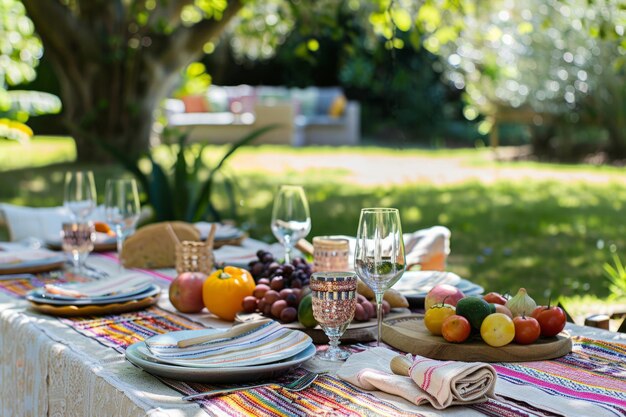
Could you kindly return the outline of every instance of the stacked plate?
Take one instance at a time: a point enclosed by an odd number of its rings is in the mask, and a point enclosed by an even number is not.
[[[132,363],[155,375],[190,382],[225,383],[240,382],[266,378],[279,374],[299,365],[313,356],[316,350],[311,338],[303,332],[287,328],[272,319],[258,322],[241,324],[229,329],[212,329],[177,331],[155,336],[129,346],[126,351],[126,358]]]
[[[54,252],[44,249],[31,249],[18,244],[3,244],[0,248],[0,274],[11,274],[33,272],[41,272],[61,268],[66,260],[65,255]]]
[[[423,307],[425,298],[427,294],[435,285],[446,284],[454,286],[460,289],[466,296],[479,295],[483,293],[484,289],[480,286],[462,278],[452,272],[440,271],[408,271],[403,274],[401,279],[392,287],[402,293],[408,300],[412,306],[418,308]]]
[[[52,284],[31,291],[25,296],[34,309],[50,314],[61,315],[76,315],[109,314],[135,310],[146,307],[157,301],[161,291],[159,287],[152,283],[152,279],[148,276],[134,272],[121,275],[114,278],[107,278],[86,283]]]

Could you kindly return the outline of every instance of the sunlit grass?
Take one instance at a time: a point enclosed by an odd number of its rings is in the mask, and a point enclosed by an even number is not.
[[[545,303],[550,296],[580,297],[590,294],[603,301],[610,293],[602,269],[603,264],[611,260],[611,250],[622,254],[626,245],[626,224],[623,220],[623,208],[626,201],[626,185],[618,179],[623,175],[619,168],[598,168],[580,165],[554,167],[536,164],[509,164],[514,167],[548,170],[557,169],[580,173],[594,172],[598,169],[615,175],[616,181],[609,180],[605,183],[565,182],[526,179],[522,181],[502,180],[489,184],[473,181],[441,186],[426,183],[392,186],[360,186],[350,182],[348,170],[342,168],[271,172],[260,167],[246,167],[232,163],[226,173],[236,179],[238,207],[235,220],[254,237],[268,241],[274,240],[269,227],[274,190],[282,183],[299,183],[305,186],[310,201],[313,227],[309,237],[328,234],[355,234],[360,208],[366,206],[394,206],[401,210],[404,231],[409,232],[441,223],[452,230],[452,253],[449,259],[449,269],[481,285],[489,291],[515,292],[521,286],[526,287],[538,302]],[[67,150],[74,145],[66,139],[36,139],[28,153],[12,144],[0,143],[0,200],[26,205],[45,206],[60,204],[62,200],[62,177],[74,156]],[[376,147],[342,148],[313,148],[295,149],[287,147],[262,146],[241,149],[237,155],[260,155],[269,160],[276,152],[288,155],[308,155],[322,159],[329,154],[353,155],[390,153],[400,155],[417,155],[435,158],[452,155],[465,162],[489,167],[494,163],[489,150],[429,151],[411,149],[402,151]],[[105,179],[125,173],[119,166],[94,166],[98,189],[103,191]],[[212,167],[227,147],[210,146],[205,158],[206,167]],[[219,189],[213,201],[220,207],[226,207],[225,198]],[[166,149],[159,149],[159,158],[170,158]],[[43,154],[50,147],[59,149]]]
[[[66,137],[37,137],[24,144],[13,141],[5,140],[0,140],[0,172],[18,168],[43,166],[53,163],[72,162],[76,157],[76,151],[74,142]]]

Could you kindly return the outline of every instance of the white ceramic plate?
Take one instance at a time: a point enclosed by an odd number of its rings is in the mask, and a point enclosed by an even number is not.
[[[24,272],[35,271],[35,270],[39,271],[48,266],[52,267],[61,264],[65,263],[67,259],[65,255],[60,254],[46,258],[33,260],[26,260],[19,262],[0,263],[0,274],[7,273]]]
[[[234,239],[240,237],[244,232],[232,225],[224,224],[217,223],[216,231],[214,238],[216,241],[223,240],[227,240]],[[207,240],[211,227],[213,223],[205,222],[198,222],[193,225],[200,231],[202,240]]]
[[[238,367],[206,368],[194,368],[171,365],[154,362],[140,353],[140,348],[145,349],[145,342],[139,342],[129,346],[125,351],[126,359],[135,365],[154,375],[187,382],[220,383],[230,383],[247,382],[274,377],[300,365],[315,355],[316,351],[315,345],[311,344],[304,350],[294,356],[281,361],[263,365]]]
[[[120,303],[150,297],[160,293],[161,289],[156,284],[151,284],[145,290],[131,294],[126,294],[118,296],[91,298],[82,298],[78,299],[74,298],[59,298],[55,296],[46,295],[44,288],[38,288],[27,293],[26,298],[29,301],[42,304],[46,304],[62,306],[69,306],[104,305],[114,303]]]
[[[108,251],[116,249],[117,240],[115,236],[111,236],[100,232],[96,232],[96,239],[94,243],[94,252],[103,251]],[[62,242],[59,236],[44,238],[44,245],[53,250],[62,250]]]
[[[289,329],[275,321],[269,321],[234,337],[220,337],[225,333],[230,329],[208,329],[184,331],[177,331],[151,337],[145,341],[146,347],[139,348],[139,352],[145,357],[157,362],[187,367],[206,368],[231,367],[242,367],[277,362],[293,356],[306,349],[312,342],[311,337],[300,331]],[[182,348],[177,346],[178,341],[207,335],[214,335],[219,337],[211,341]]]
[[[98,280],[86,282],[75,282],[59,284],[48,284],[44,286],[44,291],[43,296],[47,298],[62,300],[69,300],[73,301],[87,299],[94,301],[97,300],[105,300],[109,301],[133,295],[140,294],[152,288],[152,278],[135,273],[127,273],[112,277],[108,277]],[[82,295],[77,297],[76,293]]]

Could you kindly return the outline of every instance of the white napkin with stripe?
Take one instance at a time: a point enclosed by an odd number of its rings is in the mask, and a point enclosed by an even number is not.
[[[417,357],[410,371],[411,377],[393,374],[389,368],[390,361],[397,353],[385,348],[375,348],[350,356],[337,375],[341,378],[361,388],[368,390],[378,390],[400,396],[417,405],[429,403],[435,408],[443,409],[452,405],[464,405],[486,401],[490,397],[494,397],[494,392],[496,380],[496,372],[490,365],[482,363],[472,363],[448,361],[439,361],[421,357]],[[372,364],[380,363],[385,362],[389,371],[382,371],[379,367],[371,368]]]

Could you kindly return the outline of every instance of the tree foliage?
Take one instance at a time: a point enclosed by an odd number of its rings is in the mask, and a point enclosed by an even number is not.
[[[36,76],[35,69],[42,54],[42,47],[41,43],[34,33],[34,27],[32,22],[26,15],[22,3],[16,0],[0,0],[0,138],[11,139],[21,141],[26,140],[32,135],[32,131],[25,123],[31,115],[35,115],[58,112],[60,108],[60,102],[58,98],[47,93],[11,90],[8,88],[32,81]]]
[[[534,0],[523,2],[501,0],[490,3],[490,7],[466,8],[462,27],[457,36],[436,47],[444,59],[447,79],[458,88],[464,90],[468,105],[465,110],[465,116],[472,120],[482,114],[493,117],[502,107],[515,109],[530,108],[545,120],[554,120],[563,128],[574,125],[594,124],[603,127],[608,133],[610,145],[608,150],[615,157],[626,157],[626,42],[623,37],[626,27],[626,8],[620,0],[589,1],[585,0]],[[486,132],[492,121],[488,118],[483,127]],[[564,135],[572,136],[571,128]]]

